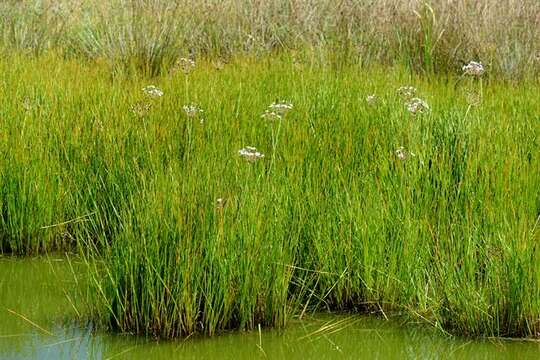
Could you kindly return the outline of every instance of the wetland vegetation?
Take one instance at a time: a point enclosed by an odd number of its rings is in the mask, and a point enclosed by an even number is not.
[[[451,334],[492,337],[537,337],[540,331],[540,252],[538,248],[540,211],[540,108],[536,27],[524,35],[516,24],[533,24],[539,8],[534,1],[500,15],[491,1],[462,14],[463,23],[476,11],[506,20],[508,27],[491,40],[504,42],[513,33],[512,64],[501,46],[491,53],[482,41],[449,52],[455,38],[439,23],[450,11],[437,2],[403,6],[403,13],[420,18],[403,29],[398,47],[387,32],[384,45],[374,39],[369,53],[350,46],[364,44],[366,33],[353,17],[335,15],[311,28],[296,48],[289,45],[302,24],[284,22],[283,29],[253,27],[253,33],[233,32],[226,22],[216,34],[212,23],[198,33],[199,46],[177,35],[187,33],[175,25],[155,33],[173,19],[143,16],[152,9],[170,9],[162,1],[111,1],[120,11],[106,23],[97,21],[110,12],[87,13],[85,17],[54,17],[61,9],[44,6],[24,17],[14,16],[31,1],[2,4],[4,33],[0,66],[0,253],[30,255],[58,251],[76,252],[83,264],[74,273],[86,278],[83,315],[99,328],[169,338],[262,326],[285,327],[289,321],[322,311],[377,313],[382,319],[396,314]],[[239,40],[246,34],[262,42],[248,48]],[[320,34],[349,34],[350,38],[320,39]],[[488,22],[478,25],[480,39],[493,24]],[[306,9],[310,1],[296,1]]]

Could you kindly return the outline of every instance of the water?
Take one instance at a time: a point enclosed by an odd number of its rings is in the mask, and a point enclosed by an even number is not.
[[[77,282],[72,273],[70,263],[65,258],[45,259],[22,259],[0,258],[0,359],[169,359],[173,358],[190,359],[313,359],[417,359],[540,359],[540,343],[531,341],[474,340],[447,337],[429,328],[422,326],[404,325],[396,321],[385,321],[376,317],[341,315],[319,315],[306,321],[293,320],[285,331],[267,330],[248,332],[228,332],[212,338],[194,337],[185,340],[159,341],[126,335],[113,335],[97,332],[77,321],[83,300],[72,295]]]

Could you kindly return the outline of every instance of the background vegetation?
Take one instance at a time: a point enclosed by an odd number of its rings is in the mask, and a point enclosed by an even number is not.
[[[540,3],[535,0],[493,0],[471,1],[465,0],[437,1],[403,0],[399,1],[377,0],[274,0],[254,1],[232,0],[89,0],[4,0],[0,5],[0,44],[5,48],[15,48],[34,53],[55,49],[66,56],[78,56],[108,63],[116,72],[135,71],[155,75],[169,69],[179,57],[212,57],[226,62],[236,55],[247,54],[261,56],[283,50],[295,52],[299,59],[307,49],[323,63],[398,64],[423,72],[457,72],[462,65],[472,59],[482,60],[492,74],[514,79],[537,74],[540,67]]]

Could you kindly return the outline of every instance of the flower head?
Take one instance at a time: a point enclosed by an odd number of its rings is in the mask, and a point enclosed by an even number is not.
[[[417,89],[411,86],[402,86],[397,89],[397,94],[406,99],[411,98],[416,94],[417,90]]]
[[[417,156],[413,153],[408,151],[402,146],[400,146],[395,152],[395,153],[398,158],[399,159],[403,161],[407,160],[410,156],[411,157]]]
[[[269,105],[267,110],[261,115],[261,118],[272,121],[277,120],[282,120],[289,111],[293,109],[292,103],[285,101],[277,101]]]
[[[150,97],[154,98],[161,97],[164,95],[163,91],[153,85],[148,85],[142,89],[144,93]]]
[[[480,62],[470,61],[470,62],[462,67],[462,72],[463,70],[464,75],[477,76],[482,76],[485,71],[484,67]]]
[[[415,115],[419,113],[423,113],[429,111],[430,109],[428,104],[423,100],[419,98],[412,98],[406,105],[407,109],[411,114]]]
[[[221,210],[224,208],[227,201],[227,200],[223,198],[220,198],[216,199],[216,209]]]
[[[186,58],[179,58],[176,64],[176,67],[180,69],[185,75],[189,75],[195,68],[196,67],[196,63],[192,59]]]
[[[34,107],[31,99],[27,96],[23,98],[22,107],[27,111],[31,111],[33,108]]]
[[[288,112],[293,109],[293,107],[292,103],[285,101],[281,101],[277,102],[273,102],[270,106],[269,104],[269,111],[273,112],[283,117]]]
[[[246,146],[246,147],[238,151],[239,155],[245,159],[250,162],[254,162],[258,160],[259,159],[264,158],[264,154],[260,153],[255,147]]]
[[[375,94],[371,94],[366,97],[366,102],[371,105],[376,103],[378,99],[376,95]]]
[[[272,121],[277,120],[282,120],[283,116],[278,113],[274,111],[266,110],[261,116],[261,118]]]
[[[184,105],[182,108],[188,117],[195,117],[203,113],[205,111],[199,107],[198,106],[198,105],[191,103],[193,104]]]

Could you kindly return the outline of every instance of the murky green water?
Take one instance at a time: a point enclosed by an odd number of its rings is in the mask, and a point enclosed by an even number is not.
[[[293,321],[286,331],[265,330],[246,333],[230,332],[211,338],[192,338],[184,340],[158,342],[128,335],[112,335],[95,332],[75,321],[82,300],[73,298],[72,290],[76,285],[67,259],[16,259],[0,257],[0,359],[236,359],[268,358],[273,359],[338,359],[342,358],[391,359],[540,359],[540,343],[529,341],[474,341],[446,337],[430,329],[417,326],[403,326],[394,321],[388,321],[366,316],[344,316],[326,315],[305,321]]]

